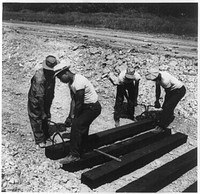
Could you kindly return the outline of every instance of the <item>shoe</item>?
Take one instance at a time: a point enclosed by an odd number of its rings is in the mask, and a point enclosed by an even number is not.
[[[115,122],[115,127],[119,127],[120,125],[120,121],[118,120],[116,121]]]
[[[42,142],[36,145],[37,150],[39,148],[45,148],[46,147],[46,143]]]
[[[162,127],[158,126],[151,132],[155,133],[165,132],[163,131],[165,131]]]
[[[49,146],[51,146],[53,144],[53,140],[51,138],[47,138],[49,139],[46,139],[46,147]]]
[[[78,161],[80,160],[80,157],[71,155],[69,155],[64,158],[59,160],[60,163],[62,164],[66,164]]]

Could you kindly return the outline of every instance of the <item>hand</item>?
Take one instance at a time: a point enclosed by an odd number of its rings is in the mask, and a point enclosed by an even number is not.
[[[51,112],[47,113],[47,119],[51,119],[51,113],[49,113]]]
[[[137,106],[138,104],[136,99],[134,102],[134,106]]]
[[[48,118],[46,113],[42,113],[42,117],[41,115],[42,120],[44,120],[48,119]]]
[[[159,102],[160,101],[155,101],[155,106],[154,104],[155,108],[160,108],[161,106]]]
[[[71,117],[67,117],[65,121],[65,126],[67,127],[71,127],[72,125],[72,118]]]

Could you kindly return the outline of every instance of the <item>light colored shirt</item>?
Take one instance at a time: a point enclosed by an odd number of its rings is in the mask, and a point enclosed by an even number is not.
[[[169,89],[170,91],[181,88],[184,84],[176,78],[167,72],[165,71],[160,71],[161,76],[161,80],[156,82],[161,85],[164,89]]]
[[[121,71],[118,77],[117,77],[112,74],[110,74],[110,78],[114,84],[118,85],[122,85],[125,84],[126,73],[126,69],[125,69]],[[138,81],[142,78],[141,77],[139,73],[135,72],[134,75],[133,82]]]
[[[126,70],[122,70],[118,77],[118,85],[123,85],[125,83],[125,79],[126,71],[128,70],[124,69]],[[135,81],[139,81],[141,79],[141,75],[140,77],[139,73],[135,72],[134,74],[133,83]]]
[[[85,90],[84,99],[84,104],[95,103],[97,102],[98,98],[98,96],[93,86],[89,80],[83,76],[79,74],[75,74],[74,80],[72,84],[70,85],[69,83],[69,87],[71,91],[72,91],[75,95],[77,91],[80,90],[84,89]]]

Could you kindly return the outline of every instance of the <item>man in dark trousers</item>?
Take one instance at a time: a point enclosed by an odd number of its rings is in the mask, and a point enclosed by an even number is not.
[[[50,55],[46,57],[46,58],[43,62],[43,66],[42,68],[37,70],[35,74],[32,78],[31,81],[31,85],[28,94],[28,113],[35,140],[37,147],[44,148],[47,146],[47,141],[50,137],[50,135],[48,131],[48,119],[52,117],[51,116],[50,110],[51,106],[54,96],[55,81],[54,74],[54,68],[59,62],[54,56]]]
[[[88,136],[90,124],[100,115],[101,111],[101,106],[98,100],[98,96],[93,86],[89,80],[80,74],[76,74],[72,73],[69,69],[70,66],[65,62],[59,64],[55,69],[56,73],[55,74],[61,81],[61,82],[69,84],[70,94],[71,92],[71,103],[69,115],[67,120],[71,120],[72,122],[70,137],[70,151],[69,155],[62,159],[60,159],[60,163],[64,164],[79,160],[88,145]]]
[[[115,102],[114,111],[114,117],[115,125],[116,127],[120,126],[120,117],[122,109],[123,102],[125,97],[126,97],[128,103],[127,110],[128,115],[131,120],[135,120],[134,116],[135,108],[136,104],[137,106],[137,102],[139,83],[141,76],[134,70],[136,69],[132,67],[128,67],[127,69],[122,70],[118,76],[117,78],[113,73],[111,73],[109,74],[109,78],[112,83],[117,86],[116,98]]]
[[[161,106],[159,100],[161,92],[161,86],[164,88],[165,92],[165,97],[164,102],[162,106],[162,111],[160,121],[154,132],[160,132],[164,131],[167,126],[173,121],[174,117],[174,110],[177,105],[181,99],[182,99],[186,92],[186,89],[183,83],[179,80],[167,72],[165,71],[159,71],[159,69],[155,68],[150,68],[152,69],[148,70],[146,75],[145,76],[147,80],[155,81],[156,85],[156,95],[155,108],[160,108]]]

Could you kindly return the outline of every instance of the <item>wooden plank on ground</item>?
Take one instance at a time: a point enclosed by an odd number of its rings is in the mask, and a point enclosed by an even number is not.
[[[116,157],[126,154],[140,148],[144,147],[165,137],[169,135],[171,135],[171,131],[172,130],[168,129],[164,132],[160,133],[147,132],[142,134],[125,140],[111,145],[100,149],[99,150]],[[106,162],[112,160],[112,159],[96,152],[92,151],[83,155],[83,157],[79,161],[63,165],[63,169],[71,172],[79,170],[86,168],[90,168],[96,165],[98,165]]]
[[[183,192],[187,192],[188,193],[193,192],[197,193],[197,187],[198,189],[197,181],[195,181],[195,182],[183,191]]]
[[[93,150],[95,148],[114,143],[114,142],[122,140],[126,138],[128,138],[146,131],[150,130],[155,127],[155,123],[153,120],[147,119],[149,120],[134,122],[136,123],[132,123],[115,128],[113,128],[103,131],[89,135],[88,142],[88,146],[86,150],[89,151]],[[54,160],[59,159],[66,156],[69,152],[69,145],[70,145],[69,141],[65,141],[67,142],[57,144],[56,146],[52,145],[45,148],[45,153],[46,157],[47,157]]]
[[[168,152],[181,145],[187,141],[187,136],[181,133],[176,133],[176,134],[166,137],[161,140],[142,148],[127,154],[121,157],[120,157],[123,161],[119,162],[113,160],[106,163],[100,166],[86,172],[82,174],[81,178],[81,182],[87,185],[91,188],[95,188],[101,185],[112,181],[145,165],[157,158],[160,157]]]
[[[140,121],[133,123],[132,123],[115,128],[114,128],[97,133],[90,135],[89,140],[89,145],[88,150],[92,150],[92,149],[100,147],[106,145],[111,144],[117,141],[134,136],[152,129],[155,125],[154,121],[150,120],[146,120],[144,121]]]
[[[196,148],[188,152],[169,162],[155,170],[132,182],[117,190],[116,192],[156,192],[163,188],[174,181],[182,175],[193,168],[197,165],[197,150]]]

